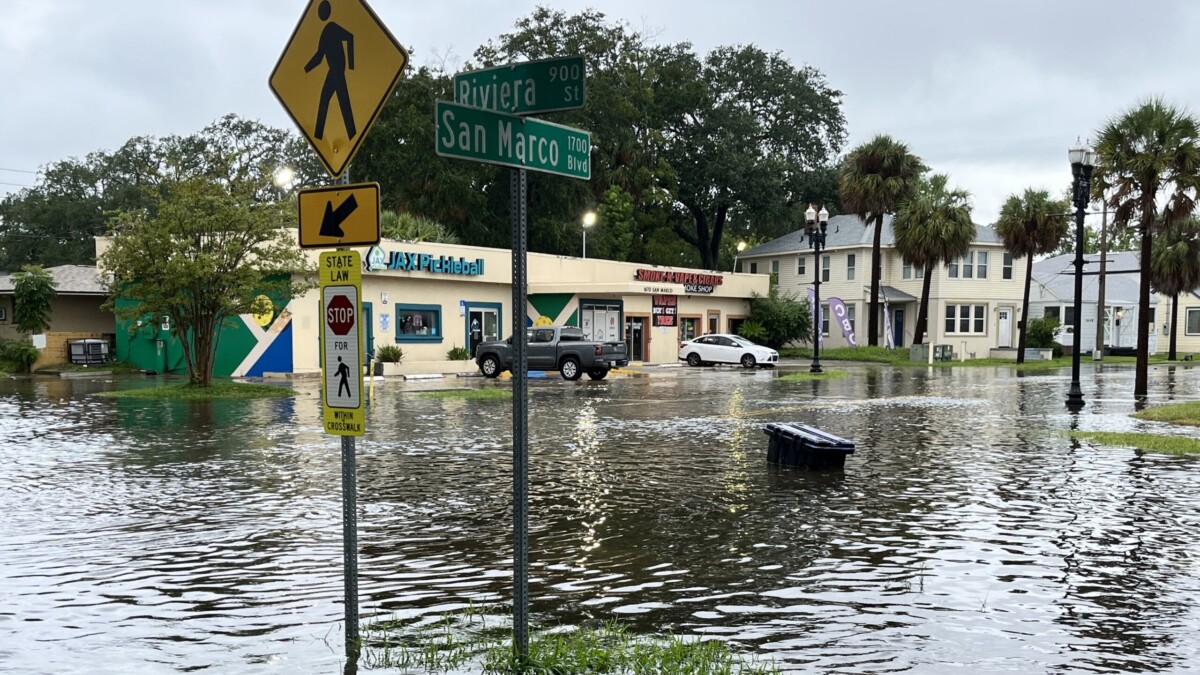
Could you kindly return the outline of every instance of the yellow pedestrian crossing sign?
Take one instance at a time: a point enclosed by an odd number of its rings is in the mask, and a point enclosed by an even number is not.
[[[315,150],[325,167],[335,179],[341,176],[394,89],[408,61],[408,55],[364,0],[310,0],[270,77],[270,88]]]

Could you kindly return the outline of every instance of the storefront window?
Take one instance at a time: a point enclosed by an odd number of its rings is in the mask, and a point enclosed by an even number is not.
[[[396,317],[396,342],[442,342],[441,307],[436,305],[396,305],[394,310]]]
[[[700,321],[697,317],[680,317],[680,342],[691,340],[699,335],[698,328]]]
[[[621,339],[621,328],[624,324],[623,317],[623,302],[615,300],[606,301],[581,299],[580,304],[581,327],[587,339],[598,341],[616,341]]]

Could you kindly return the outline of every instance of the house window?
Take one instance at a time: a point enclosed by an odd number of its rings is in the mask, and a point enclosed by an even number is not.
[[[1186,310],[1185,330],[1185,334],[1190,335],[1200,335],[1200,308],[1190,308]]]
[[[962,274],[962,278],[969,279],[973,277],[973,271],[974,251],[969,251],[963,255],[961,268]]]
[[[441,319],[441,306],[435,305],[396,304],[394,308],[396,319],[396,332],[395,339],[396,343],[407,342],[441,342],[443,338]]]
[[[771,260],[771,273],[778,275],[780,267],[780,260]]]
[[[4,323],[7,322],[7,308],[0,305],[0,323]]]
[[[1060,321],[1060,308],[1057,306],[1050,306],[1045,308],[1044,307],[1043,318],[1049,319],[1053,319],[1056,321]]]
[[[830,325],[830,313],[828,304],[823,304],[821,310],[821,333],[824,335],[829,335]]]
[[[1003,257],[1002,278],[1005,280],[1011,280],[1013,277],[1013,261],[1012,254],[1008,252],[1005,252]]]
[[[924,279],[924,270],[920,266],[915,267],[907,261],[903,263],[902,274],[902,279]]]
[[[959,264],[958,259],[953,259],[947,263],[948,269],[948,276],[951,278],[958,278],[959,274]]]
[[[797,259],[797,275],[806,275],[806,256],[799,256]]]
[[[830,281],[831,267],[831,256],[827,255],[822,257],[822,266],[821,277],[823,282],[827,282]]]
[[[1064,309],[1064,324],[1073,326],[1075,324],[1074,313],[1074,306],[1066,306]]]
[[[751,262],[750,265],[750,273],[752,274],[756,274],[757,272],[757,266],[758,268],[757,262]]]
[[[850,324],[851,331],[853,332],[855,329],[856,310],[856,306],[852,305],[846,305],[847,314],[847,318]]]
[[[847,280],[854,280],[855,276],[856,256],[853,254],[848,254],[847,257],[846,269],[847,275]]]
[[[945,332],[963,334],[984,334],[985,328],[986,306],[981,304],[977,305],[959,305],[947,304],[945,314]]]
[[[987,279],[987,269],[988,253],[985,251],[979,251],[977,254],[976,278],[981,279]]]

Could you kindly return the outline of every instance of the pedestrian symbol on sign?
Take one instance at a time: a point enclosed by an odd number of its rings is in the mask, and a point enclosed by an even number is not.
[[[323,0],[318,7],[318,15],[321,21],[327,22],[322,30],[316,51],[304,68],[305,73],[310,72],[324,60],[328,65],[326,76],[320,95],[314,137],[321,140],[324,136],[324,131],[329,105],[333,97],[337,96],[343,120],[348,137],[352,140],[356,135],[356,129],[351,108],[351,101],[347,87],[346,70],[354,70],[354,35],[338,24],[329,20],[331,15],[331,7],[328,0]]]
[[[344,363],[342,357],[338,355],[337,360],[339,364],[335,372],[335,376],[339,379],[338,393],[338,397],[342,397],[342,390],[345,389],[345,396],[350,397],[352,392],[350,387],[349,380],[350,369],[346,363]]]

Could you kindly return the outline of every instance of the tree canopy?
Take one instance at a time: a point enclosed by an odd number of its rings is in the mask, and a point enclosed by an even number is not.
[[[1026,268],[1017,351],[1017,363],[1024,363],[1024,351],[1028,336],[1029,301],[1034,257],[1054,251],[1060,242],[1071,241],[1068,235],[1070,224],[1068,213],[1070,206],[1066,200],[1053,200],[1047,191],[1029,188],[1021,195],[1010,195],[1003,205],[996,226],[997,233],[1003,241],[1006,249],[1015,259],[1026,258]]]
[[[26,265],[18,272],[12,275],[14,301],[13,320],[18,331],[29,334],[43,333],[50,327],[53,302],[56,295],[56,285],[53,276],[39,265]]]

